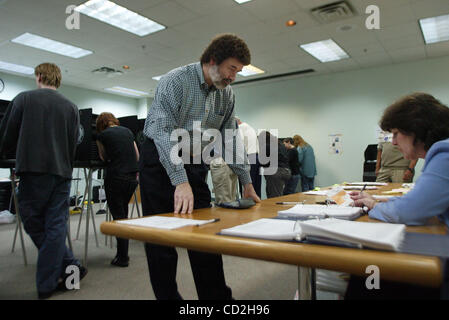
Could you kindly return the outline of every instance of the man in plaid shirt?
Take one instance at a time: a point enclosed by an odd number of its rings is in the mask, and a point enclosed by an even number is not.
[[[145,141],[142,145],[139,167],[142,204],[144,215],[149,215],[172,212],[184,214],[190,214],[195,209],[210,207],[211,199],[210,191],[206,182],[207,168],[203,160],[197,161],[204,148],[203,141],[194,139],[198,132],[202,133],[209,129],[220,130],[224,145],[229,145],[229,139],[224,139],[226,130],[236,129],[234,104],[235,100],[230,84],[235,80],[236,74],[242,70],[243,66],[250,64],[250,52],[245,42],[233,34],[224,34],[213,39],[202,55],[200,62],[191,64],[172,70],[162,77],[156,91],[155,97],[146,119],[144,131]],[[187,250],[199,299],[232,299],[231,289],[226,286],[221,255]],[[151,283],[157,299],[183,299],[178,291],[176,282],[177,254],[175,248],[146,243],[145,248],[149,269]],[[232,139],[233,151],[237,158],[245,158],[245,161],[236,161],[228,165],[238,176],[244,188],[243,198],[252,198],[255,202],[260,202],[251,182],[248,163],[245,155],[238,150],[244,150],[241,142],[235,135]],[[189,149],[188,154],[183,154],[182,159],[191,161],[181,161],[172,155],[177,154],[178,141],[173,138],[173,133],[179,130],[188,133]]]

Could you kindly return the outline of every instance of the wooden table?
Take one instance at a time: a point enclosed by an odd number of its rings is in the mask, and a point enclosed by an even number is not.
[[[323,201],[326,197],[300,194],[294,194],[286,196],[264,200],[252,208],[244,210],[235,210],[220,208],[211,208],[196,210],[190,215],[183,215],[187,218],[200,219],[220,218],[218,222],[201,226],[190,226],[172,230],[140,227],[110,222],[103,222],[100,229],[102,233],[135,240],[214,253],[257,259],[306,267],[333,270],[361,276],[368,276],[365,272],[367,266],[374,265],[379,266],[381,279],[384,279],[433,287],[437,287],[441,284],[442,276],[442,268],[439,258],[435,257],[391,252],[337,247],[246,238],[217,235],[220,230],[262,218],[271,218],[277,216],[277,211],[291,207],[286,205],[276,205],[280,201],[299,201],[306,200],[305,204],[312,204],[316,201]],[[416,227],[407,227],[407,231],[443,234],[447,232],[446,227],[436,219],[430,219],[426,226]],[[400,184],[390,184],[377,190],[367,192],[379,194],[384,191],[400,187]],[[363,215],[358,221],[377,222]],[[171,213],[161,216],[182,216]]]

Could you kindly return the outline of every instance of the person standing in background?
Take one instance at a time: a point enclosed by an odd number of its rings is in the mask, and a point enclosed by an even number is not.
[[[392,144],[391,141],[387,140],[378,144],[377,160],[376,165],[376,182],[409,183],[413,181],[417,159],[409,160],[404,158],[403,154],[400,151],[397,146]]]
[[[306,142],[300,135],[293,136],[294,144],[298,151],[298,156],[300,165],[300,169],[302,192],[305,192],[314,189],[314,178],[317,174],[315,159],[314,151],[311,145]]]
[[[107,163],[104,182],[107,203],[114,220],[128,218],[128,204],[138,184],[137,179],[139,152],[135,142],[133,133],[127,128],[120,126],[119,120],[111,113],[103,112],[98,117],[96,121],[97,134],[97,142],[100,159]],[[117,237],[117,252],[115,258],[111,261],[111,265],[122,267],[127,267],[129,264],[128,250],[129,240]]]
[[[291,177],[286,184],[284,190],[283,194],[286,195],[291,194],[296,192],[296,189],[300,179],[300,167],[298,150],[295,148],[293,139],[289,137],[283,140],[284,145],[286,148],[288,153],[288,157],[291,173]]]
[[[65,243],[67,232],[67,222],[69,218],[69,199],[73,167],[77,142],[79,134],[79,112],[77,106],[57,91],[62,79],[60,68],[52,63],[42,63],[35,68],[35,78],[38,89],[20,93],[12,100],[2,121],[0,128],[2,139],[0,146],[0,154],[6,154],[16,148],[16,171],[20,179],[18,190],[18,199],[19,211],[25,230],[32,240],[38,250],[36,273],[36,282],[39,299],[47,299],[57,290],[67,289],[65,280],[70,276],[66,272],[68,266],[78,267],[80,281],[87,273],[87,269],[82,266]]]
[[[236,201],[237,197],[237,193],[238,177],[226,163],[222,157],[218,157],[211,160],[210,165],[210,170],[213,187],[213,191],[215,198],[215,203],[219,204],[220,203]]]
[[[284,191],[285,186],[291,177],[291,171],[289,165],[287,150],[283,143],[275,136],[266,131],[262,131],[259,135],[259,149],[264,150],[268,158],[273,158],[273,154],[270,154],[271,150],[276,151],[277,163],[277,168],[273,164],[269,162],[260,165],[265,168],[273,166],[277,170],[272,174],[267,174],[265,169],[264,171],[264,175],[266,182],[266,190],[267,198],[270,198],[282,196]]]
[[[257,134],[255,130],[247,123],[242,121],[237,117],[235,117],[238,125],[239,133],[241,137],[244,144],[245,150],[247,154],[250,165],[250,174],[253,185],[256,192],[259,197],[261,197],[261,184],[262,178],[260,174],[260,168],[261,168],[259,160],[259,146],[257,138]]]

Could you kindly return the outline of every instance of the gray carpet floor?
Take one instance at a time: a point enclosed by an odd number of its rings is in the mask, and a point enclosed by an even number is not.
[[[99,232],[99,226],[106,219],[104,214],[95,216],[98,247],[91,223],[88,241],[87,267],[89,271],[87,275],[81,282],[80,289],[55,294],[49,299],[54,300],[151,300],[155,299],[149,279],[148,270],[143,244],[138,241],[130,240],[129,248],[130,264],[128,268],[111,267],[110,262],[115,255],[115,238],[111,249],[110,242],[106,243],[106,236]],[[224,267],[227,284],[232,288],[234,298],[238,300],[290,300],[294,299],[298,283],[298,275],[296,266],[275,263],[230,256],[223,256]],[[12,247],[16,225],[17,224],[0,224],[0,300],[37,300],[37,294],[35,282],[37,251],[28,235],[24,234],[27,265],[24,264],[24,259],[19,234],[12,253]],[[179,256],[177,278],[179,291],[184,299],[196,300],[197,296],[186,249],[177,248]],[[85,252],[85,220],[83,217],[78,240],[76,238],[80,215],[70,215],[71,235],[74,254],[78,259],[83,260]],[[338,299],[338,295],[334,293],[318,291],[317,295],[318,299],[329,300]],[[100,207],[96,204],[93,212],[97,212]]]

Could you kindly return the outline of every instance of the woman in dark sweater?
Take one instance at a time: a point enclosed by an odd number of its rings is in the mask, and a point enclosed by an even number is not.
[[[137,179],[139,153],[136,145],[134,141],[134,135],[129,129],[119,125],[119,121],[112,113],[104,112],[99,115],[96,122],[97,134],[97,142],[100,158],[107,164],[104,182],[107,204],[114,220],[128,218],[128,204],[138,184]],[[125,267],[129,266],[128,245],[128,239],[117,238],[117,253],[111,264],[116,266]]]

